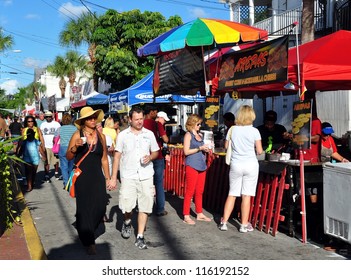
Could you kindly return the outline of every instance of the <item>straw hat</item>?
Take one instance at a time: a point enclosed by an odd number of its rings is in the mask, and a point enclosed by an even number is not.
[[[83,107],[80,111],[80,118],[74,121],[75,126],[79,129],[84,122],[85,119],[95,115],[96,119],[96,123],[98,123],[102,121],[104,117],[104,114],[102,110],[101,109],[95,110],[92,108],[88,106],[87,107]]]

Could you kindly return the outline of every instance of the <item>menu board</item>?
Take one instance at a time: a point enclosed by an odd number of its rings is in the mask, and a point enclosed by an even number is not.
[[[206,104],[204,116],[204,124],[205,128],[214,131],[218,129],[219,110],[220,106],[219,104],[220,98],[219,96],[213,96],[211,97],[206,97],[205,105]]]
[[[312,100],[294,102],[293,111],[293,116],[292,129],[293,137],[292,142],[294,147],[296,148],[309,149],[311,145],[311,120],[312,104],[313,100]]]

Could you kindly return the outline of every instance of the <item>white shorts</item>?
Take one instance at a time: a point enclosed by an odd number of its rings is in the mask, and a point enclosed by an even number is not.
[[[149,179],[141,181],[137,179],[131,179],[121,178],[121,186],[119,192],[119,207],[123,213],[131,213],[138,203],[138,211],[145,213],[152,213],[154,201],[155,188],[153,182],[153,177],[149,178]]]
[[[258,162],[250,162],[242,163],[238,162],[238,163],[232,161],[230,166],[229,179],[229,186],[230,184],[229,193],[230,196],[240,197],[242,195],[255,196],[257,185],[259,171],[259,167]]]

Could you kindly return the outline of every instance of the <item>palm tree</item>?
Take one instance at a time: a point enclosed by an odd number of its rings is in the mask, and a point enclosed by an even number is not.
[[[59,39],[61,46],[71,46],[78,47],[85,43],[89,44],[88,45],[88,53],[90,60],[90,64],[94,67],[95,58],[96,46],[93,39],[93,34],[97,25],[98,19],[95,13],[94,14],[90,13],[84,13],[77,19],[73,19],[69,21],[65,24],[64,30],[60,32]],[[98,84],[98,78],[95,74],[94,68],[93,70],[94,84],[95,91],[97,90]]]
[[[73,86],[76,78],[76,71],[87,73],[89,74],[92,73],[92,68],[85,56],[81,55],[74,51],[68,51],[64,57],[58,55],[55,59],[54,64],[47,66],[47,70],[53,74],[58,78],[60,78],[59,85],[61,92],[61,97],[64,98],[65,96],[65,92],[67,84],[65,80],[65,76],[67,77],[71,87]]]
[[[314,40],[314,0],[303,0],[302,20],[301,43],[303,44]]]
[[[60,78],[59,82],[59,86],[61,93],[61,97],[64,98],[65,96],[65,91],[67,83],[66,82],[64,78],[67,72],[65,60],[64,58],[60,56],[56,56],[55,60],[53,64],[47,66],[47,71],[53,74],[58,78]]]
[[[1,27],[0,30],[0,52],[4,51],[11,48],[13,44],[13,40],[12,36],[8,35],[6,36],[3,32]]]

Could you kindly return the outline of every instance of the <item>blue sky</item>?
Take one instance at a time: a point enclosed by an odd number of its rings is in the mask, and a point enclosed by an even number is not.
[[[59,45],[58,40],[58,35],[63,28],[65,23],[72,18],[77,18],[82,12],[87,11],[84,5],[88,7],[90,11],[102,14],[109,8],[122,12],[137,9],[144,11],[156,11],[162,13],[167,19],[173,15],[180,15],[184,23],[199,17],[229,19],[229,8],[227,7],[218,0],[93,0],[85,1],[73,0],[69,1],[59,0],[0,0],[0,28],[2,28],[4,34],[13,36],[15,44],[11,50],[0,53],[0,88],[5,89],[8,94],[14,93],[17,87],[25,86],[32,82],[34,78],[34,69],[39,67],[44,67],[52,63],[57,55],[64,55],[67,50]],[[83,54],[86,54],[86,48],[82,47],[76,50]],[[11,74],[7,72],[15,72],[19,74]]]

